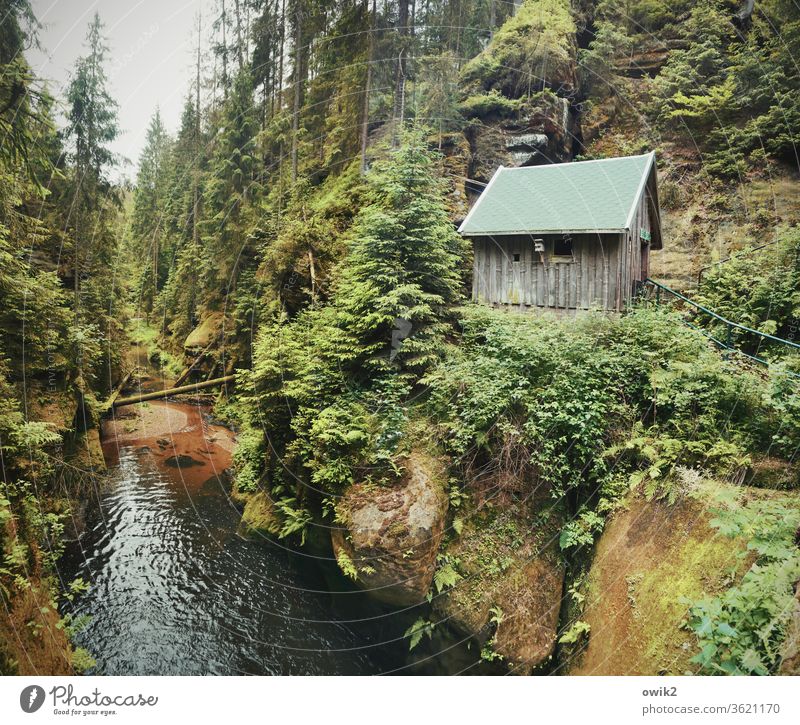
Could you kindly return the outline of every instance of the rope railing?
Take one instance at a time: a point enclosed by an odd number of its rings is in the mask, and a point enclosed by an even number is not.
[[[733,339],[733,331],[738,330],[765,340],[796,350],[800,350],[800,344],[749,327],[729,320],[693,300],[663,284],[647,278],[644,284],[651,287],[655,290],[656,303],[661,303],[662,293],[679,300],[696,310],[724,325],[726,329],[726,340],[721,340],[713,335],[708,331],[686,320],[686,325],[699,331],[720,347],[733,351],[761,364],[768,365],[769,361],[756,355],[748,353],[735,346]],[[793,377],[800,377],[796,375],[792,374]]]

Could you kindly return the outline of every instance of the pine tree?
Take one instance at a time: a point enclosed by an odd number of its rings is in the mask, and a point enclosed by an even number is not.
[[[410,370],[422,371],[437,357],[450,306],[460,300],[463,242],[455,231],[443,202],[444,188],[436,167],[436,155],[428,151],[421,133],[414,130],[403,135],[400,148],[375,164],[367,176],[368,187],[366,204],[357,217],[351,232],[351,249],[343,269],[335,306],[339,311],[339,324],[354,336],[360,349],[359,362],[369,362],[382,371],[393,361]]]
[[[93,258],[93,251],[88,240],[98,236],[91,226],[91,217],[100,205],[101,196],[109,189],[104,170],[115,160],[109,146],[118,135],[116,104],[107,90],[107,79],[103,65],[108,49],[102,34],[103,25],[96,12],[87,35],[88,54],[78,59],[67,93],[69,126],[66,137],[72,144],[72,160],[74,164],[74,285],[77,317],[80,307],[78,302],[81,274],[91,275],[91,268],[81,269],[81,257],[88,262]]]
[[[141,300],[146,312],[152,312],[154,300],[166,275],[164,253],[165,219],[170,171],[169,163],[171,141],[163,126],[160,114],[157,108],[150,122],[146,137],[146,144],[140,159],[131,223],[131,233],[142,251],[148,250],[149,254],[143,254],[142,258],[150,260],[143,265],[140,287]]]
[[[206,290],[212,299],[235,288],[243,253],[247,256],[246,241],[246,213],[253,207],[250,203],[258,188],[255,180],[257,119],[253,102],[253,87],[250,72],[246,69],[237,75],[221,117],[221,126],[214,143],[214,148],[210,161],[204,196],[205,217],[201,228],[206,257],[210,261],[206,271]]]
[[[77,348],[89,347],[102,333],[111,336],[117,323],[111,314],[115,290],[113,277],[108,273],[115,261],[117,242],[114,224],[117,211],[115,195],[106,175],[108,169],[116,160],[109,146],[119,134],[116,105],[108,90],[104,65],[108,49],[102,33],[103,25],[96,12],[87,33],[87,55],[78,59],[67,93],[69,126],[65,135],[71,146],[70,160],[74,163],[71,170],[72,204],[70,217],[73,254],[74,326],[73,334]],[[78,360],[91,361],[93,368],[100,364],[97,356],[78,354]],[[89,366],[78,365],[77,378],[82,381]]]

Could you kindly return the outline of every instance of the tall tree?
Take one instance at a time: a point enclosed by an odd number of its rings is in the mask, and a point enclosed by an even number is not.
[[[67,92],[69,125],[66,135],[71,142],[75,176],[74,183],[74,287],[76,320],[80,314],[80,287],[82,274],[89,275],[93,251],[90,239],[97,235],[89,228],[91,213],[97,210],[103,194],[109,190],[105,173],[108,166],[114,162],[114,155],[108,145],[118,137],[117,105],[107,89],[107,78],[104,67],[108,48],[102,32],[104,26],[96,12],[87,32],[86,46],[88,53],[78,59]],[[86,270],[81,268],[81,254],[87,263]]]
[[[150,121],[146,137],[146,144],[141,156],[138,170],[131,223],[131,232],[138,244],[149,250],[149,261],[142,270],[141,295],[145,310],[149,313],[153,308],[153,303],[164,277],[162,240],[165,233],[165,217],[169,178],[169,163],[170,140],[163,125],[158,108]]]
[[[215,261],[207,270],[208,291],[212,299],[236,287],[240,258],[246,245],[244,217],[251,208],[250,201],[256,187],[254,179],[255,167],[256,135],[258,131],[258,122],[253,103],[253,92],[251,75],[246,68],[237,75],[222,114],[220,131],[217,135],[210,163],[204,197],[205,218],[202,223],[203,240],[208,258]]]

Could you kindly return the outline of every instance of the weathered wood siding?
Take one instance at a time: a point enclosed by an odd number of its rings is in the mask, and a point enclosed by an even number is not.
[[[613,311],[622,311],[633,295],[635,282],[643,279],[641,228],[651,232],[651,215],[646,193],[633,215],[630,232],[623,234],[572,234],[573,254],[571,259],[552,255],[557,236],[534,234],[514,236],[478,237],[473,239],[474,249],[473,300],[487,304],[515,306],[520,308],[571,309],[598,308]],[[534,239],[544,239],[545,254],[534,252]]]
[[[489,304],[544,308],[583,309],[594,307],[614,309],[617,296],[617,275],[611,272],[617,268],[621,236],[617,235],[593,235],[573,235],[573,255],[571,259],[553,256],[554,236],[536,236],[545,240],[545,253],[541,254],[534,251],[534,237],[530,235],[474,238],[473,300]]]
[[[647,278],[650,243],[641,237],[644,229],[652,237],[654,227],[658,230],[658,205],[654,173],[648,179],[642,196],[631,217],[629,231],[617,234],[572,234],[572,258],[557,257],[552,253],[556,239],[563,239],[566,235],[546,235],[534,232],[522,235],[473,238],[474,258],[472,297],[475,301],[493,305],[505,305],[525,308],[561,309],[570,310],[596,308],[621,312],[629,304],[637,283]],[[544,255],[534,251],[534,239],[544,239]]]

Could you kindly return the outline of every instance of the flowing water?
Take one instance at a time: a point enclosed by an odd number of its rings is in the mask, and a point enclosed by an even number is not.
[[[127,409],[104,425],[104,451],[110,468],[107,479],[86,508],[84,533],[66,549],[59,571],[64,583],[81,576],[90,586],[72,605],[74,615],[90,617],[76,639],[98,662],[92,673],[114,675],[181,674],[367,674],[403,670],[408,647],[401,639],[404,624],[370,603],[308,554],[290,551],[270,539],[247,540],[237,533],[241,515],[231,500],[224,470],[231,464],[232,434],[222,427],[210,425],[195,406],[172,403],[154,403]]]

